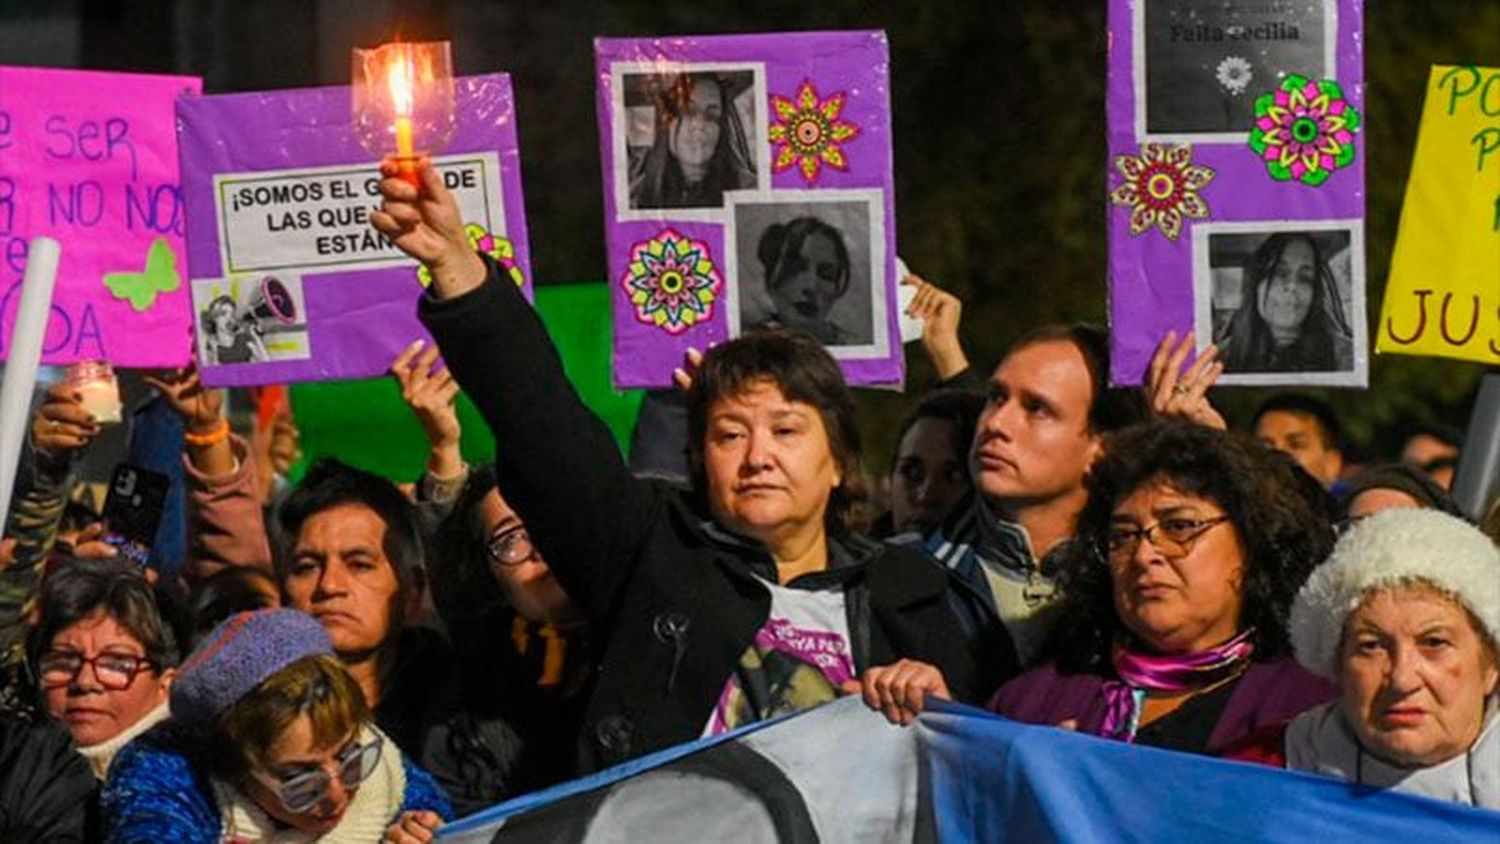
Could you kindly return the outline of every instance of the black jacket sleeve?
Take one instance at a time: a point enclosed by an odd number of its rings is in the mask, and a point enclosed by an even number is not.
[[[586,407],[565,375],[561,360],[542,323],[515,285],[503,280],[492,261],[485,258],[491,273],[480,287],[454,299],[440,300],[424,294],[418,315],[437,341],[447,366],[488,423],[496,438],[496,470],[499,490],[523,520],[540,551],[568,594],[582,605],[599,630],[614,607],[650,523],[664,502],[649,483],[637,480],[628,472],[608,428]]]
[[[75,749],[66,731],[51,721],[28,722],[17,719],[0,719],[0,841],[55,842],[81,842],[85,840],[90,807],[97,803],[96,782],[88,763]]]

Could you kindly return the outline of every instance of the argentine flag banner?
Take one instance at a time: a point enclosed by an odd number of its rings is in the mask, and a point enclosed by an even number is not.
[[[443,827],[437,839],[444,842],[818,842],[1371,841],[1395,844],[1500,841],[1500,813],[1356,786],[1323,777],[1127,744],[1051,728],[1025,725],[968,707],[935,701],[912,728],[893,727],[854,697],[655,754],[594,775],[505,803]]]

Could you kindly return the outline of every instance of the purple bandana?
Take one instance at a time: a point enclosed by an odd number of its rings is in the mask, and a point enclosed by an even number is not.
[[[1119,679],[1106,681],[1102,689],[1106,704],[1106,712],[1100,731],[1103,736],[1134,741],[1140,708],[1140,699],[1146,691],[1180,693],[1214,684],[1240,671],[1255,648],[1250,640],[1254,632],[1252,627],[1220,645],[1201,652],[1171,655],[1153,655],[1134,652],[1116,644],[1113,655],[1113,664]]]

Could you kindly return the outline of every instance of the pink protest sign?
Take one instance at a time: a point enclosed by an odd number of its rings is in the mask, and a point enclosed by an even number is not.
[[[0,357],[6,356],[18,305],[29,238],[47,235],[62,243],[61,264],[43,348],[43,363],[62,364],[84,359],[105,359],[126,367],[182,365],[192,349],[190,296],[184,281],[186,252],[173,103],[179,95],[201,91],[199,78],[8,67],[0,66]]]

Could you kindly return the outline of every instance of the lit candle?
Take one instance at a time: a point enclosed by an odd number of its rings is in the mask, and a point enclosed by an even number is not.
[[[394,130],[396,138],[398,166],[401,177],[414,185],[420,184],[416,174],[411,114],[413,109],[413,68],[407,57],[399,52],[389,66],[388,83],[395,113]]]
[[[93,417],[98,424],[120,423],[122,419],[122,404],[112,366],[106,361],[85,361],[73,364],[69,369],[64,382],[79,394],[81,407]]]

